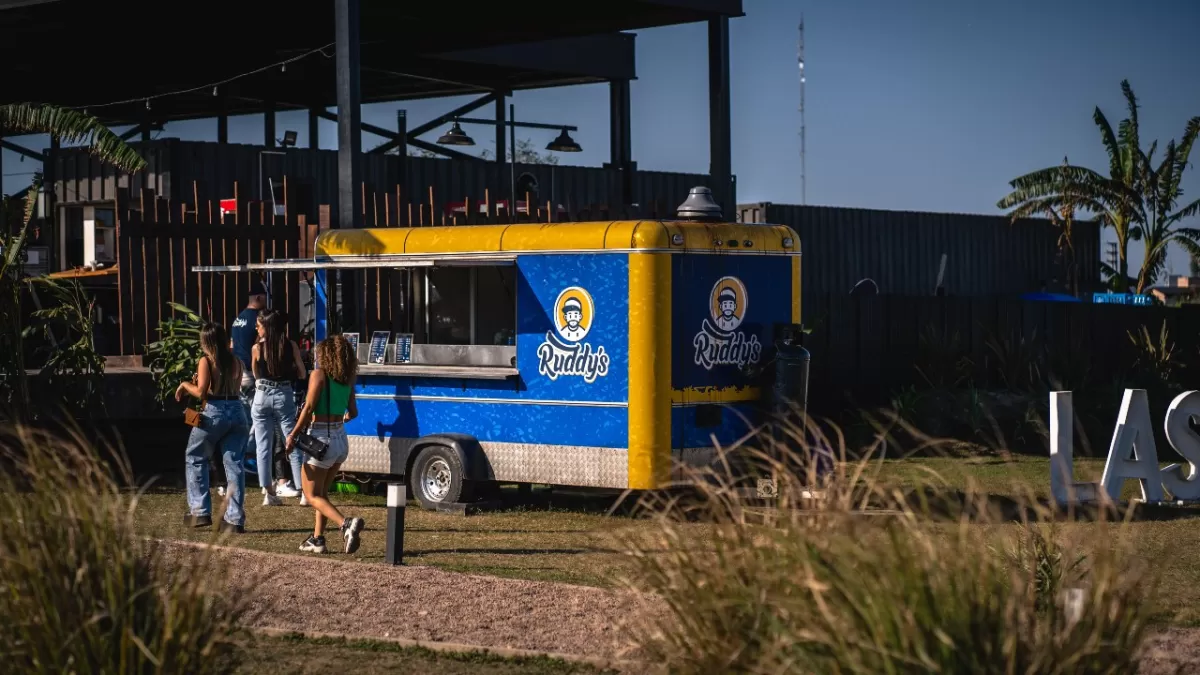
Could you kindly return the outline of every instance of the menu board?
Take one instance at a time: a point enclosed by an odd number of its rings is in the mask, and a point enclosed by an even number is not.
[[[356,361],[357,359],[360,334],[358,333],[343,333],[342,335],[349,343],[352,351],[356,356]]]
[[[411,360],[411,355],[413,340],[413,334],[398,333],[396,336],[394,359],[394,363],[399,364],[409,363]]]
[[[372,335],[369,351],[368,359],[368,363],[372,365],[381,365],[385,363],[386,354],[386,350],[390,335],[390,331],[375,331]]]

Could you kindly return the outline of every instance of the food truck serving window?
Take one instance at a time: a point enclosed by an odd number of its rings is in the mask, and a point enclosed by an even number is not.
[[[439,267],[426,272],[426,343],[436,345],[511,345],[515,336],[516,320],[516,275],[514,266],[485,265],[465,267]]]

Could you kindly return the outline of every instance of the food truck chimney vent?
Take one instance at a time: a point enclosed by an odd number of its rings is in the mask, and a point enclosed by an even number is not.
[[[684,202],[677,208],[677,217],[682,219],[699,220],[720,220],[724,217],[720,205],[716,203],[709,187],[692,187]]]

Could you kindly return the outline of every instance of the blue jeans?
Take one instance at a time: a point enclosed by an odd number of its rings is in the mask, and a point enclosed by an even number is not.
[[[252,416],[252,406],[256,391],[255,384],[255,380],[244,373],[241,383],[240,396],[246,419],[249,425]],[[245,451],[245,455],[248,459],[252,459],[256,457],[256,445],[255,436],[251,427],[248,431]]]
[[[246,436],[249,428],[241,403],[236,400],[210,400],[203,411],[201,425],[192,429],[185,456],[185,470],[189,508],[192,516],[211,516],[211,500],[209,480],[209,460],[217,451],[221,455],[228,483],[226,497],[228,504],[224,518],[226,522],[235,525],[244,525],[245,516],[244,511],[245,476],[243,469]]]
[[[290,434],[296,425],[297,413],[294,393],[290,384],[274,383],[264,380],[258,380],[251,412],[257,455],[257,467],[260,485],[267,488],[270,493],[274,494],[272,453],[274,445],[274,433],[277,428],[285,439]],[[289,456],[294,481],[298,489],[301,484],[303,453],[298,449],[292,451]]]

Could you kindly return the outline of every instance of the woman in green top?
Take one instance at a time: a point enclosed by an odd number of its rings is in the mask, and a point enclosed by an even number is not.
[[[346,518],[327,498],[329,488],[348,455],[348,439],[343,425],[357,416],[354,384],[357,372],[357,357],[348,341],[339,334],[317,343],[315,351],[315,367],[310,376],[306,402],[297,419],[297,423],[286,440],[289,453],[295,446],[297,436],[311,425],[310,434],[328,443],[328,449],[323,459],[307,457],[303,470],[302,484],[306,502],[315,509],[314,533],[301,546],[299,550],[320,553],[326,552],[324,532],[327,519],[340,523],[345,553],[354,553],[360,545],[360,533],[365,526],[362,518]]]

